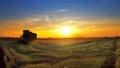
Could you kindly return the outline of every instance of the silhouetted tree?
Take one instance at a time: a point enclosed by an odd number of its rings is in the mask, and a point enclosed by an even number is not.
[[[30,30],[23,30],[23,35],[19,38],[18,43],[24,44],[28,44],[33,40],[37,39],[37,34],[29,31]]]

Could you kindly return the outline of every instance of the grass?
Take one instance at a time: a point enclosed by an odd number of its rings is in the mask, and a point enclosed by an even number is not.
[[[120,39],[118,39],[117,42],[118,49],[117,49],[115,53],[116,53],[116,58],[117,56],[116,63],[116,68],[120,68]]]
[[[14,41],[2,41],[1,39],[0,44],[0,46],[2,46],[7,49],[4,51],[6,52],[6,56],[12,56],[10,57],[14,60],[6,63],[9,68],[12,68],[10,63],[12,63],[16,61],[17,66],[21,68],[100,68],[104,67],[109,68],[113,63],[113,61],[116,61],[116,68],[120,68],[120,50],[116,44],[116,40],[115,38],[111,39],[75,39],[53,40],[41,40],[33,41],[31,44],[27,45],[18,44]],[[118,42],[117,44],[120,44],[120,42],[118,39],[117,41]],[[17,61],[15,59],[16,57]]]

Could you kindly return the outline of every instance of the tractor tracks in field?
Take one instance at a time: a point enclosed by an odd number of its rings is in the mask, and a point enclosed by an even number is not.
[[[116,59],[117,61],[116,53],[115,53],[119,47],[118,44],[118,42],[119,38],[114,38],[113,46],[111,50],[113,51],[113,54],[107,57],[107,58],[102,65],[101,68],[116,68]]]

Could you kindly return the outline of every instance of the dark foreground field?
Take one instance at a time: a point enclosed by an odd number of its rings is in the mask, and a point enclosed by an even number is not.
[[[0,42],[0,68],[120,68],[120,39],[116,38],[107,38],[103,39],[65,39],[47,40],[38,40],[34,41],[27,45],[24,45],[16,43],[16,40],[6,40],[1,39]]]

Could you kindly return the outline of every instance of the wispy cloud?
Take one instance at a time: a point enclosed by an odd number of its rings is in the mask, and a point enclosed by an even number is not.
[[[51,20],[48,15],[42,15],[40,16],[36,17],[38,16],[33,17],[35,16],[31,17],[33,16],[29,17],[25,17],[25,19],[24,19],[27,23],[31,24],[29,23],[44,23],[48,22],[46,23],[51,24]]]
[[[35,22],[41,21],[41,18],[37,17],[27,17],[25,18],[26,22],[32,22],[30,23]]]
[[[67,9],[60,9],[58,10],[53,11],[55,12],[65,12],[69,10]]]
[[[52,23],[50,18],[46,15],[44,15],[45,20],[51,25]]]
[[[48,11],[46,12],[48,13],[59,13],[68,11],[68,9],[56,9],[58,10]]]

